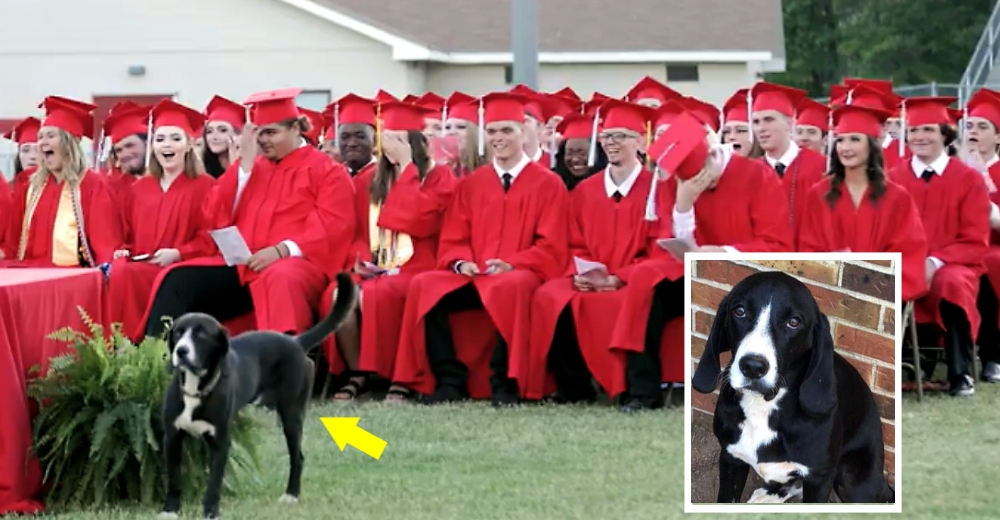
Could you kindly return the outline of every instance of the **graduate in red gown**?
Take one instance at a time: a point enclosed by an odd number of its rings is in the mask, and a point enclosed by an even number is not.
[[[858,106],[846,105],[833,110],[836,136],[832,158],[832,175],[818,183],[811,190],[800,230],[799,252],[898,252],[902,254],[902,297],[904,301],[911,301],[927,292],[924,262],[928,255],[927,242],[920,216],[908,192],[899,185],[887,180],[881,165],[882,148],[878,141],[887,112]]]
[[[667,179],[655,188],[656,203],[647,208],[646,219],[658,220],[658,237],[682,239],[695,243],[697,252],[783,252],[792,250],[792,237],[788,219],[788,208],[779,179],[763,164],[732,152],[731,148],[721,145],[705,125],[693,115],[684,112],[650,148],[650,156]],[[661,381],[680,382],[684,378],[683,316],[683,262],[672,257],[659,247],[652,247],[651,259],[635,267],[625,288],[626,296],[612,335],[611,348],[626,355],[627,397],[622,411],[631,412],[662,407]],[[664,329],[669,337],[663,342]]]
[[[883,127],[881,138],[885,168],[887,172],[902,164],[907,163],[912,159],[912,153],[906,143],[900,127],[901,123],[901,112],[900,107],[905,98],[894,93],[891,80],[851,78],[844,78],[844,84],[849,90],[862,86],[866,87],[882,94],[887,103],[885,108],[889,110],[890,115]]]
[[[121,323],[125,332],[130,335],[141,333],[144,325],[142,321],[154,282],[162,269],[183,260],[204,256],[212,252],[203,238],[206,231],[203,204],[215,181],[207,174],[199,173],[198,160],[193,147],[194,139],[205,120],[200,112],[169,100],[163,100],[152,109],[152,135],[149,140],[151,151],[149,173],[138,180],[130,189],[129,206],[125,208],[126,224],[125,243],[115,254],[110,277],[109,290],[111,302],[112,321]]]
[[[951,118],[947,107],[956,98],[911,98],[906,101],[906,121],[907,141],[913,153],[913,160],[890,171],[890,180],[900,184],[909,191],[920,213],[928,241],[929,255],[925,262],[925,273],[931,290],[927,296],[917,301],[914,314],[918,323],[932,325],[944,330],[944,341],[951,395],[968,396],[974,394],[974,381],[970,375],[971,351],[980,323],[980,317],[976,305],[980,278],[985,272],[984,258],[988,252],[990,206],[986,185],[981,174],[954,157],[949,157],[945,150],[958,136],[950,126]]]
[[[381,133],[382,155],[377,168],[354,178],[357,221],[354,244],[355,271],[360,277],[360,305],[357,313],[343,324],[336,334],[336,348],[332,339],[325,342],[324,348],[332,373],[339,373],[344,366],[350,371],[347,383],[333,398],[350,400],[363,391],[367,373],[392,380],[407,292],[414,275],[435,268],[441,223],[458,181],[447,166],[435,164],[429,155],[424,120],[429,111],[399,102],[390,102],[381,107],[382,124]],[[333,305],[336,283],[329,286],[322,300],[321,315],[325,315]],[[406,387],[397,385],[390,388],[386,399],[396,400],[410,396]]]
[[[778,175],[784,188],[787,205],[791,211],[788,217],[794,233],[797,233],[801,214],[805,211],[806,198],[812,186],[826,174],[826,157],[815,151],[802,148],[794,142],[792,134],[792,124],[797,104],[805,97],[806,91],[764,82],[758,82],[751,88],[753,137],[758,143],[765,156],[759,162],[768,166]]]
[[[114,106],[104,124],[104,137],[98,151],[98,165],[107,161],[104,166],[109,186],[115,194],[122,208],[127,207],[132,185],[145,174],[148,151],[148,117],[151,106],[140,106],[129,101],[124,101]]]
[[[990,200],[990,248],[984,259],[987,275],[981,278],[977,306],[982,317],[977,342],[983,365],[980,375],[984,382],[1000,382],[1000,304],[997,297],[1000,292],[1000,227],[1000,190],[996,189],[1000,181],[1000,158],[997,154],[997,148],[1000,143],[1000,93],[984,88],[973,94],[965,106],[965,148],[962,153],[967,163],[984,175]]]
[[[444,122],[442,118],[446,99],[432,92],[428,92],[413,100],[412,103],[425,110],[425,122],[422,131],[428,141],[442,136],[444,129]]]
[[[473,97],[461,92],[455,92],[445,101],[445,109],[444,134],[439,146],[438,155],[442,161],[449,165],[456,177],[463,178],[487,163],[484,155],[486,151],[484,146],[480,146],[479,133],[478,101]]]
[[[525,153],[534,163],[551,170],[554,166],[554,159],[543,147],[541,138],[546,121],[544,107],[545,99],[543,95],[523,85],[516,85],[510,92],[524,97],[524,110],[526,116],[524,146]]]
[[[637,151],[646,138],[647,126],[654,116],[654,109],[613,99],[601,107],[603,121],[600,142],[608,157],[609,164],[603,171],[582,181],[570,194],[570,252],[574,259],[564,276],[549,281],[536,291],[532,301],[529,373],[517,378],[525,383],[523,393],[527,399],[539,400],[557,389],[556,402],[589,402],[597,399],[591,377],[614,399],[624,391],[624,366],[609,348],[612,330],[626,293],[624,289],[635,266],[648,257],[650,241],[655,224],[644,219],[646,203],[654,177],[638,160]],[[575,266],[576,259],[599,263],[602,267],[582,271]],[[589,117],[582,121],[589,134],[591,124]],[[554,379],[547,381],[549,372]]]
[[[530,303],[533,292],[546,280],[563,274],[567,261],[567,192],[560,178],[546,168],[531,161],[523,151],[525,111],[520,97],[509,93],[495,93],[484,97],[483,126],[493,160],[461,181],[444,220],[439,247],[438,270],[415,275],[408,294],[394,381],[423,393],[430,393],[427,403],[441,403],[470,397],[469,367],[464,360],[481,356],[456,339],[458,334],[448,316],[461,310],[484,307],[500,335],[490,353],[491,385],[494,405],[509,405],[518,402],[520,382],[510,377],[509,369],[518,374],[520,363],[527,363]],[[476,326],[469,322],[459,322],[458,326]]]
[[[14,207],[11,189],[7,182],[0,179],[0,254],[4,251],[5,243],[8,238],[8,230],[11,225],[12,227]]]
[[[228,169],[230,165],[239,159],[239,137],[246,122],[246,110],[244,106],[224,97],[216,95],[210,100],[205,109],[205,121],[203,127],[204,150],[202,152],[202,160],[207,174],[217,179]]]
[[[251,106],[251,121],[244,127],[240,144],[241,159],[220,178],[208,202],[215,205],[209,225],[212,230],[234,225],[252,254],[249,259],[229,267],[219,252],[210,257],[177,263],[159,276],[145,321],[147,335],[159,336],[163,327],[161,316],[175,317],[190,311],[206,312],[223,321],[254,311],[258,329],[300,333],[313,325],[320,298],[330,279],[350,264],[349,253],[355,230],[354,191],[347,172],[302,138],[303,120],[294,102],[301,89],[286,89],[255,94],[245,102]]]
[[[113,196],[101,175],[87,168],[80,139],[93,133],[93,105],[54,96],[45,99],[42,104],[46,111],[39,133],[40,164],[27,183],[18,185],[14,197],[14,209],[0,260],[0,265],[15,265],[35,267],[93,267],[111,261],[113,252],[122,241],[121,224]]]
[[[830,110],[828,106],[805,97],[799,103],[796,109],[796,115],[794,139],[799,148],[808,149],[826,156],[828,137],[827,133]]]
[[[39,159],[38,144],[38,132],[41,126],[41,120],[34,117],[29,117],[19,121],[10,131],[2,136],[13,142],[17,147],[12,175],[12,183],[16,185],[27,183],[30,176],[37,167]]]
[[[327,106],[323,114],[326,119],[332,121],[332,127],[336,133],[340,158],[352,178],[375,169],[377,164],[374,154],[376,143],[376,125],[375,101],[352,94],[349,94]]]
[[[739,90],[725,102],[722,109],[723,117],[723,122],[721,138],[722,144],[731,145],[735,153],[744,156],[748,156],[752,149],[747,95],[749,90],[745,88]]]

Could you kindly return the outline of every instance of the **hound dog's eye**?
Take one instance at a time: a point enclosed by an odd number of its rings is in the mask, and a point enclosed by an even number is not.
[[[797,329],[801,323],[801,320],[797,317],[793,317],[788,320],[787,325],[789,328],[793,329]]]
[[[737,306],[734,310],[733,312],[736,317],[741,318],[745,317],[746,315],[746,311],[744,307],[742,306]]]

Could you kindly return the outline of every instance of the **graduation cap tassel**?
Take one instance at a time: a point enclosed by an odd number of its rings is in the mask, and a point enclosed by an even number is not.
[[[376,121],[375,136],[376,156],[380,158],[382,157],[382,132],[381,109],[381,102],[376,103]]]
[[[146,152],[145,157],[145,169],[148,171],[152,155],[152,145],[153,123],[153,115],[151,111],[148,117],[147,130]]]
[[[646,169],[652,169],[653,161],[651,157],[649,157],[649,151],[652,145],[653,137],[652,121],[647,121],[645,125],[646,131],[645,141]]]
[[[905,155],[905,141],[907,132],[905,110],[905,100],[901,102],[900,113],[900,127],[898,141],[898,157],[903,158]]]
[[[748,89],[747,94],[747,120],[749,128],[748,137],[749,135],[749,142],[751,146],[754,141],[754,133],[752,123],[753,122],[752,115],[752,108],[753,100],[752,89]]]
[[[645,211],[644,220],[651,222],[658,221],[656,201],[656,194],[658,182],[658,175],[654,174],[652,177],[651,184],[645,207]]]
[[[596,164],[597,152],[597,138],[600,116],[600,110],[598,107],[595,111],[591,134],[590,145],[588,156],[588,166],[592,167]]]
[[[826,149],[826,171],[831,173],[832,167],[832,156],[834,152],[834,137],[833,112],[831,111],[828,115],[828,127]]]
[[[485,112],[482,98],[480,97],[478,107],[478,137],[477,141],[478,148],[477,152],[479,157],[485,157]]]

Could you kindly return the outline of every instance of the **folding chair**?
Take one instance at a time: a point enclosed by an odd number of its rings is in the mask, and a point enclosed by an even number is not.
[[[920,362],[921,361],[917,330],[917,324],[914,314],[914,301],[909,301],[905,303],[902,315],[902,328],[904,335],[909,328],[911,346],[913,359],[913,363],[902,363],[902,367],[912,369],[915,375],[915,379],[918,402],[922,402],[923,396],[923,374]],[[971,365],[972,377],[974,381],[978,381],[978,346],[973,342],[971,357]]]

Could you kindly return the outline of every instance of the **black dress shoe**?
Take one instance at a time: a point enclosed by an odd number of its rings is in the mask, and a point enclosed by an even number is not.
[[[958,397],[966,397],[974,395],[975,391],[973,378],[968,375],[961,375],[951,382],[949,392],[951,396]]]
[[[633,397],[626,400],[625,404],[622,406],[621,411],[625,413],[634,413],[649,410],[661,409],[664,405],[662,399]]]
[[[468,400],[468,396],[467,392],[453,386],[439,386],[434,392],[433,394],[426,396],[422,399],[423,404],[430,405],[444,404]]]
[[[982,369],[982,373],[980,375],[982,381],[992,383],[1000,382],[1000,363],[991,361],[985,363]]]
[[[512,407],[519,404],[519,397],[517,393],[512,391],[508,388],[501,388],[494,391],[492,397],[492,405],[495,407]]]

